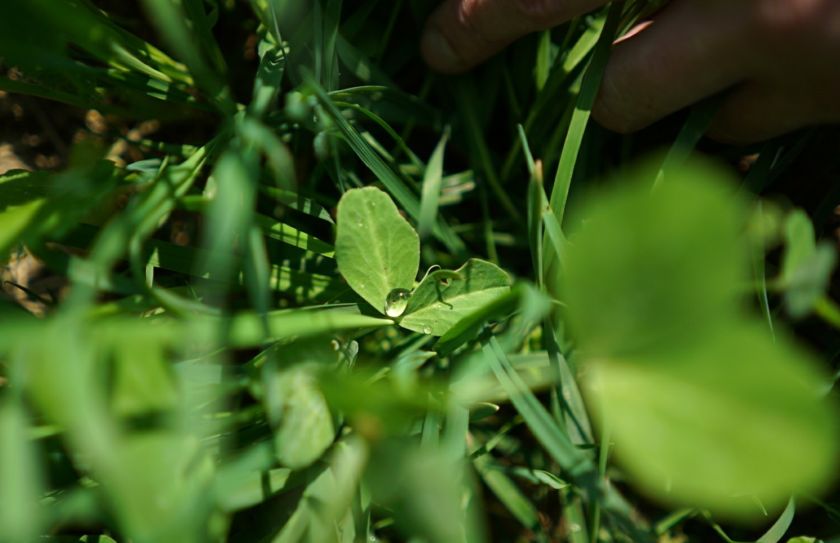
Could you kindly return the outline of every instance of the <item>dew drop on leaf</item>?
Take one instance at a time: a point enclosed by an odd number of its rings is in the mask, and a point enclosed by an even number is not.
[[[411,293],[408,289],[398,288],[389,292],[386,299],[385,312],[388,317],[393,318],[398,318],[405,312]]]
[[[432,331],[431,327],[427,325],[423,327],[423,333],[427,335],[431,335]]]

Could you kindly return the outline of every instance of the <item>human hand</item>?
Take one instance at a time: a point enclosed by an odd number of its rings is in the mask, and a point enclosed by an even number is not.
[[[809,125],[840,122],[840,0],[674,0],[649,22],[641,24],[615,43],[592,115],[605,127],[623,133],[633,132],[708,96],[724,91],[728,92],[711,126],[710,137],[737,144],[764,140]],[[477,65],[520,37],[531,32],[548,29],[603,4],[606,0],[445,0],[428,20],[422,42],[422,53],[430,67],[445,73],[458,73]]]

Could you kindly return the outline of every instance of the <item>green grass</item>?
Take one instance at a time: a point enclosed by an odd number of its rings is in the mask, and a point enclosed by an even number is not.
[[[104,0],[31,0],[0,4],[0,89],[53,112],[96,110],[108,117],[104,134],[80,126],[60,169],[0,174],[0,261],[13,263],[31,252],[66,289],[52,296],[11,282],[6,288],[44,309],[36,318],[9,296],[0,297],[0,541],[277,541],[550,542],[781,541],[840,540],[834,483],[839,445],[833,384],[840,350],[835,251],[828,240],[832,190],[799,199],[780,184],[817,138],[813,132],[788,136],[751,150],[706,146],[701,137],[717,107],[714,98],[640,136],[611,135],[589,120],[612,40],[659,3],[639,0],[615,4],[524,40],[470,74],[449,78],[427,72],[418,56],[419,33],[434,1],[146,0],[130,7]],[[758,152],[748,173],[737,174],[723,162]],[[152,119],[160,127],[138,137],[130,129]],[[712,150],[712,163],[695,158],[697,146]],[[117,142],[131,152],[108,154]]]

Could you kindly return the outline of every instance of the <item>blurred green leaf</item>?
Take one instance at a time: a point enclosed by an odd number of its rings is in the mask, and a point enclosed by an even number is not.
[[[29,434],[29,423],[20,401],[15,399],[12,394],[5,392],[0,397],[0,533],[3,540],[12,543],[23,543],[36,540],[42,531],[43,512],[39,504],[43,487],[39,464],[39,454]]]
[[[828,243],[817,244],[813,226],[809,217],[801,210],[796,210],[788,216],[785,226],[785,248],[780,279],[781,285],[785,290],[785,304],[788,311],[795,318],[805,317],[812,310],[817,302],[827,291],[837,260],[837,250]]]
[[[786,285],[785,298],[785,303],[790,315],[796,318],[805,316],[813,309],[820,299],[827,291],[838,260],[837,248],[828,243],[820,243],[809,257],[790,276]]]
[[[817,243],[814,228],[808,215],[802,209],[797,209],[789,214],[784,225],[785,251],[781,269],[782,280],[786,283],[790,282],[799,269],[806,264],[816,250]]]
[[[615,444],[615,455],[631,476],[644,490],[663,501],[706,508],[725,517],[758,517],[761,513],[754,500],[758,499],[767,509],[778,510],[792,493],[820,491],[836,466],[837,432],[833,422],[835,404],[819,399],[818,392],[825,379],[812,359],[782,337],[772,338],[757,327],[730,321],[727,332],[705,338],[674,352],[613,358],[590,363],[586,385],[596,400],[593,404],[602,420],[608,421]]]
[[[294,469],[305,467],[319,458],[333,442],[336,432],[328,405],[317,385],[317,378],[313,376],[307,365],[298,364],[293,367],[271,371],[265,376],[266,402],[269,419],[276,428],[274,443],[278,459],[284,465]]]
[[[171,409],[178,403],[178,392],[166,360],[166,355],[169,345],[161,340],[159,334],[151,333],[144,334],[144,327],[134,326],[126,329],[131,331],[123,335],[113,344],[114,356],[112,404],[115,413],[124,416],[139,416]]]
[[[104,491],[118,508],[117,513],[127,532],[137,541],[148,542],[164,540],[190,542],[203,540],[207,525],[208,505],[213,496],[209,486],[213,469],[207,458],[202,458],[198,440],[182,432],[156,431],[126,436],[114,443],[110,458],[102,460],[93,468],[102,479]]]
[[[366,474],[366,480],[370,486],[374,499],[391,510],[407,536],[415,534],[429,541],[444,543],[462,543],[465,537],[464,525],[470,523],[469,518],[465,519],[469,512],[464,510],[463,497],[465,478],[467,474],[461,462],[455,462],[440,448],[432,450],[394,441],[389,441],[379,445],[371,458],[370,469]]]
[[[656,163],[648,163],[622,174],[609,191],[593,195],[577,216],[582,225],[571,233],[564,258],[562,300],[567,304],[566,313],[569,325],[585,355],[593,358],[647,351],[695,337],[719,323],[721,316],[734,312],[741,281],[747,276],[740,232],[743,216],[743,204],[727,182],[730,178],[722,169],[697,161],[672,173],[668,181],[651,192],[648,185],[656,176]]]
[[[644,490],[663,501],[706,508],[724,516],[744,519],[759,514],[754,498],[770,508],[780,508],[791,493],[819,490],[834,467],[838,436],[832,423],[834,404],[819,400],[818,391],[827,380],[810,358],[779,335],[776,342],[758,330],[757,319],[744,317],[737,304],[739,288],[747,276],[739,254],[744,207],[721,182],[722,174],[716,169],[694,164],[675,171],[652,192],[641,181],[622,180],[622,186],[592,202],[581,214],[585,222],[568,247],[564,281],[567,312],[587,365],[586,380],[593,407],[611,431],[617,459]]]

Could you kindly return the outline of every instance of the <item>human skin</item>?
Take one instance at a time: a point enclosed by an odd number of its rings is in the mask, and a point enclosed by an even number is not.
[[[708,133],[712,138],[729,143],[754,143],[811,125],[840,122],[840,0],[673,0],[650,20],[630,31],[615,43],[593,111],[594,118],[606,128],[622,133],[633,132],[704,98],[722,92],[726,94]],[[427,22],[420,48],[428,64],[440,73],[464,72],[489,58],[520,37],[533,32],[548,29],[604,4],[606,0],[444,0]]]

